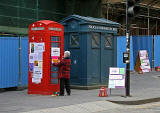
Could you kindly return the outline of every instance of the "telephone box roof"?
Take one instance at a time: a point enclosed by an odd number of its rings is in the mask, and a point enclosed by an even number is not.
[[[48,20],[39,20],[41,21],[36,21],[42,23],[46,25],[47,25],[51,23],[55,23],[60,24],[54,21]]]

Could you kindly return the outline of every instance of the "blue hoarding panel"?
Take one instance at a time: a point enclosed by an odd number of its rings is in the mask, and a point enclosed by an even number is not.
[[[154,67],[160,66],[160,46],[159,48],[160,40],[160,35],[156,35],[158,36],[154,36]]]
[[[0,63],[1,61],[0,66],[0,88],[14,87],[18,86],[19,77],[18,79],[19,73],[19,42],[17,37],[0,37]]]
[[[123,52],[126,52],[126,36],[121,36],[117,37],[117,67],[125,68],[126,66],[127,65],[123,63]],[[134,70],[133,55],[133,50],[132,37],[130,37],[130,70]]]
[[[134,60],[134,65],[136,62],[137,55],[139,50],[147,50],[149,57],[150,65],[152,66],[153,52],[153,40],[152,36],[133,36],[133,54],[134,58],[133,56]]]
[[[21,40],[21,85],[23,86],[27,86],[28,84],[28,54],[29,42],[28,37],[22,37]]]

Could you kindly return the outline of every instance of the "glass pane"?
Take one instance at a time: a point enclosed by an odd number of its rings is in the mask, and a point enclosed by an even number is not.
[[[51,83],[54,84],[58,84],[58,79],[51,79]]]
[[[58,78],[58,73],[51,73],[51,78]]]
[[[99,48],[100,46],[100,34],[98,33],[92,33],[92,39],[91,40],[92,44],[92,48]]]
[[[70,45],[73,47],[79,47],[79,36],[77,35],[72,35],[70,39]]]
[[[112,37],[113,36],[109,35],[105,37],[105,47],[108,48],[112,47]]]
[[[52,70],[50,71],[54,72],[57,72],[58,71],[58,67],[53,66],[52,68],[51,66]]]
[[[52,37],[52,41],[59,41],[59,37]]]
[[[60,43],[56,43],[52,42],[51,47],[60,47],[59,44]]]

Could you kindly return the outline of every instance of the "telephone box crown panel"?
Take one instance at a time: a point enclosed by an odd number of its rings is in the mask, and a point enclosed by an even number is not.
[[[29,32],[32,32],[37,31],[35,32],[40,31],[61,31],[62,33],[63,29],[63,25],[62,25],[57,22],[52,21],[48,20],[40,20],[42,21],[38,21],[33,23],[29,26]],[[58,28],[51,28],[49,27],[54,27],[55,26]]]
[[[29,73],[29,77],[28,94],[37,94],[50,95],[56,92],[59,92],[59,73],[60,75],[59,68],[57,67],[55,67],[51,64],[58,61],[62,59],[64,46],[64,37],[63,26],[60,24],[56,22],[48,20],[43,20],[32,23],[29,27]]]

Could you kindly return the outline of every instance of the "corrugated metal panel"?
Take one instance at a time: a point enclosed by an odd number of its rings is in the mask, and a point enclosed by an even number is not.
[[[158,36],[154,36],[154,67],[160,66],[160,46],[159,48],[160,40],[160,35],[156,35]]]
[[[22,37],[21,40],[21,85],[23,86],[27,86],[28,84],[28,54],[29,42],[28,37]]]
[[[18,79],[19,73],[19,42],[17,37],[0,37],[0,88],[2,88],[13,87],[18,86],[18,82],[19,78]]]
[[[150,65],[152,66],[153,52],[153,37],[151,36],[133,36],[133,49],[134,63],[135,65],[137,56],[139,50],[147,50],[147,51],[149,55]]]
[[[127,65],[123,63],[123,52],[126,52],[126,36],[119,36],[121,37],[117,37],[117,67],[125,68],[126,66]],[[130,70],[134,70],[133,55],[133,48],[132,41],[132,37],[130,37]]]

